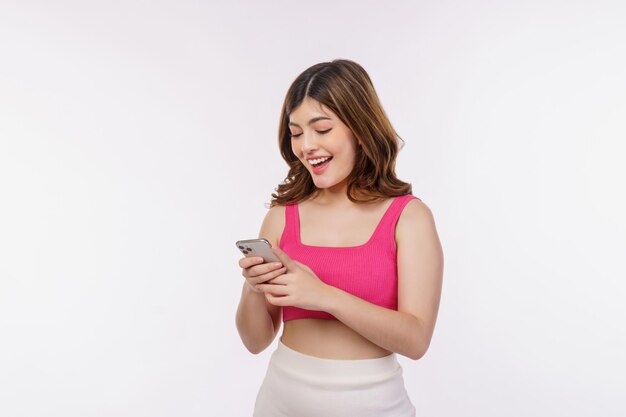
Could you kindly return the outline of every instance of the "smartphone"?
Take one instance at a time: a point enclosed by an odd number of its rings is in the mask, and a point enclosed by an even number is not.
[[[247,257],[261,257],[264,259],[264,263],[273,262],[281,262],[271,250],[271,245],[266,239],[260,238],[262,239],[255,239],[241,240],[236,242],[237,248]]]

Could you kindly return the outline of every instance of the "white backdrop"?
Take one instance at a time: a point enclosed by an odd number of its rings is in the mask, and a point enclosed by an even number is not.
[[[234,240],[256,237],[272,191],[288,172],[277,150],[278,115],[287,87],[300,72],[316,63],[342,57],[357,61],[369,72],[390,119],[406,143],[398,159],[398,174],[433,211],[445,255],[444,285],[438,322],[429,352],[417,362],[400,356],[408,389],[420,416],[625,416],[625,351],[626,157],[626,4],[620,1],[326,1],[101,1],[0,1],[0,415],[9,417],[172,416],[249,416],[273,346],[257,356],[247,353],[236,332],[234,318],[242,283]]]

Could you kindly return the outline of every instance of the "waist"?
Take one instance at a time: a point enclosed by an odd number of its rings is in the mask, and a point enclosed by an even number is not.
[[[285,322],[283,332],[280,339],[281,343],[293,350],[306,355],[322,358],[340,360],[351,360],[376,359],[390,355],[392,352],[385,349],[373,343],[338,320],[312,319],[299,319]]]
[[[292,349],[285,345],[280,339],[277,348],[273,354],[273,361],[286,372],[301,375],[316,375],[322,377],[340,376],[358,381],[362,378],[387,378],[399,371],[400,366],[397,360],[396,354],[392,353],[383,357],[366,359],[335,359],[321,358],[305,354]]]

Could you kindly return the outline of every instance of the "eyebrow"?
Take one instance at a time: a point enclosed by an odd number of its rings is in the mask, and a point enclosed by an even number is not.
[[[306,124],[310,125],[320,120],[332,120],[331,118],[324,116],[321,116],[313,118]],[[291,126],[301,127],[299,125],[290,121],[289,121],[288,125]]]

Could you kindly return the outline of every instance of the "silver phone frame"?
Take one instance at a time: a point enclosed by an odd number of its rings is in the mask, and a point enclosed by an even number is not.
[[[264,259],[264,263],[275,262],[281,262],[271,250],[271,244],[267,239],[261,238],[256,239],[252,239],[240,240],[235,243],[238,250],[246,257],[261,257]],[[239,246],[243,246],[248,251],[246,251]]]

